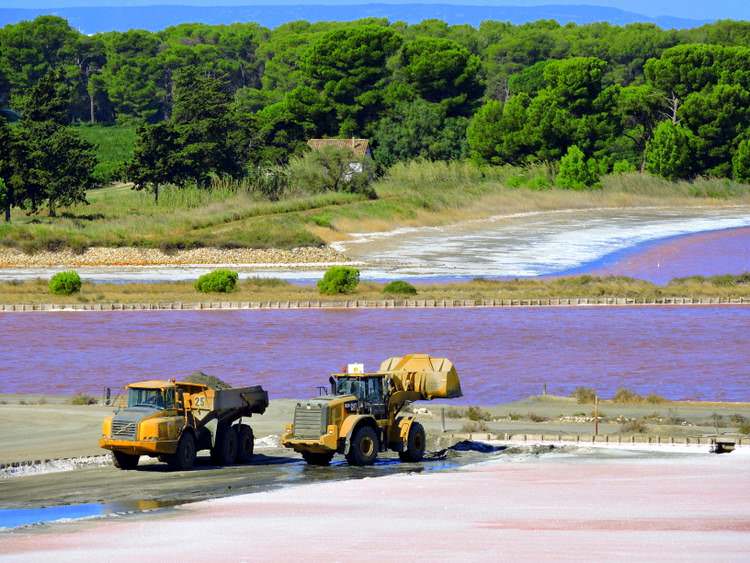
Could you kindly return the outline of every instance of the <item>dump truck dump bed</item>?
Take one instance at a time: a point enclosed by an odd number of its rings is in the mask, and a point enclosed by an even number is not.
[[[252,413],[262,414],[269,405],[268,394],[261,386],[253,386],[251,387],[222,389],[213,391],[214,395],[213,402],[213,410],[228,410],[240,408],[247,408]]]

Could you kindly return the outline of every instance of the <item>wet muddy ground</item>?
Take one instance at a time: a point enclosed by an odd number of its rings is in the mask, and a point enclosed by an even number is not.
[[[212,465],[208,456],[201,456],[194,470],[183,472],[170,471],[165,464],[145,460],[135,471],[121,471],[108,464],[74,469],[69,471],[0,479],[0,527],[10,527],[27,512],[25,520],[40,518],[36,522],[67,517],[76,518],[100,514],[150,510],[212,498],[265,491],[295,485],[377,477],[402,473],[422,473],[451,470],[499,456],[549,452],[551,448],[498,448],[472,443],[463,443],[456,448],[437,450],[428,453],[424,461],[417,463],[402,463],[394,452],[381,454],[374,466],[366,467],[350,467],[342,456],[337,456],[329,467],[308,466],[299,455],[282,448],[264,448],[250,464],[219,467]],[[47,507],[60,507],[69,505],[68,513],[60,508],[47,514],[43,511],[27,511]]]

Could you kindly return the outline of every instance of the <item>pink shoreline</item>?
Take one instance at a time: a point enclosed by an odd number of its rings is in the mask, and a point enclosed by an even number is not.
[[[598,275],[620,275],[644,279],[658,283],[666,283],[673,278],[700,275],[706,276],[728,274],[739,274],[750,270],[750,226],[739,228],[702,232],[673,238],[663,242],[654,244],[628,255],[612,264],[595,269],[591,272]]]
[[[209,560],[378,560],[389,559],[450,560],[537,560],[541,559],[612,560],[746,560],[750,549],[750,456],[745,450],[722,456],[696,455],[651,460],[622,458],[614,460],[530,459],[483,464],[455,472],[404,475],[302,486],[187,505],[172,513],[141,516],[125,520],[112,519],[55,526],[46,530],[21,531],[0,536],[0,560],[99,560],[120,561]]]

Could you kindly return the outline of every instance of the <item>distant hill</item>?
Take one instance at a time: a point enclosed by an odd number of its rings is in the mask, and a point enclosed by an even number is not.
[[[347,21],[370,17],[387,18],[392,21],[404,21],[412,24],[428,19],[440,19],[452,24],[468,24],[477,26],[484,20],[508,21],[517,24],[543,19],[553,19],[562,24],[604,22],[620,25],[638,22],[654,23],[663,28],[688,28],[703,25],[706,21],[672,17],[649,17],[611,7],[555,5],[526,7],[476,6],[440,4],[362,4],[358,5],[284,5],[215,7],[185,6],[97,7],[46,9],[16,9],[0,8],[0,25],[32,19],[40,15],[56,15],[66,18],[74,27],[87,34],[134,29],[157,31],[180,23],[195,22],[210,24],[225,24],[237,22],[256,22],[270,29],[294,20],[321,21]]]

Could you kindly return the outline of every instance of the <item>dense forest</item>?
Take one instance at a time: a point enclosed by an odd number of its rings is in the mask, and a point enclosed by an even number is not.
[[[600,173],[641,169],[673,179],[704,175],[750,179],[750,23],[725,21],[689,30],[662,30],[650,24],[562,26],[549,20],[519,26],[489,20],[477,28],[429,20],[414,26],[375,19],[344,23],[290,23],[271,30],[249,23],[220,26],[185,24],[156,33],[140,31],[83,36],[58,17],[47,16],[0,29],[0,106],[8,105],[23,115],[21,129],[42,131],[48,142],[56,128],[39,124],[54,122],[60,127],[81,122],[139,126],[136,154],[151,173],[131,179],[143,185],[164,180],[175,174],[201,182],[211,173],[241,175],[251,166],[285,163],[313,137],[362,137],[371,140],[375,160],[381,168],[409,159],[447,160],[467,158],[490,165],[559,162],[572,187],[592,185]],[[62,136],[57,141],[89,159],[84,142]],[[192,168],[174,172],[175,161],[191,163]],[[16,133],[33,145],[34,132]]]

